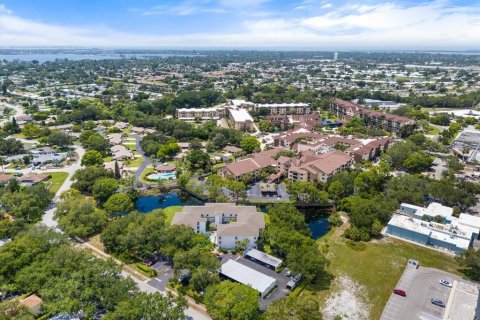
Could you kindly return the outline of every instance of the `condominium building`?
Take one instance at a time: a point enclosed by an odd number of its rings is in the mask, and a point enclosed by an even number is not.
[[[246,109],[238,108],[228,108],[228,114],[234,128],[234,129],[242,131],[253,131],[254,129],[254,120]]]
[[[320,181],[325,182],[335,174],[341,171],[346,170],[352,166],[353,161],[349,155],[341,151],[332,151],[318,155],[309,150],[305,152],[302,152],[298,158],[292,160],[292,163],[288,169],[288,178],[292,181],[306,181],[311,182]]]
[[[257,212],[256,206],[238,206],[232,203],[207,203],[203,206],[187,206],[183,207],[183,211],[175,213],[171,224],[184,225],[190,226],[197,233],[209,235],[211,241],[221,248],[230,249],[237,246],[239,242],[246,242],[247,247],[252,247],[258,239],[261,230],[265,228],[264,216],[261,212]]]
[[[359,117],[363,119],[366,125],[387,130],[387,131],[396,133],[397,134],[407,134],[414,130],[415,120],[405,117],[372,110],[351,102],[336,98],[332,100],[330,108],[338,117],[344,120],[348,120],[354,117]]]
[[[242,108],[246,109],[250,111],[253,110],[257,111],[261,109],[267,109],[269,115],[302,115],[311,113],[311,108],[310,104],[306,103],[277,103],[265,104],[248,102],[244,100],[235,99],[230,101],[230,105],[231,105],[237,108]]]
[[[191,121],[202,120],[200,121],[209,120],[217,120],[221,118],[226,116],[226,110],[224,106],[215,106],[217,107],[203,108],[182,108],[176,110],[176,115],[178,119],[186,121]]]

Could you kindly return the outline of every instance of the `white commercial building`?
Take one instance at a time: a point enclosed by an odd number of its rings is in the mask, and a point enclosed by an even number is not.
[[[231,259],[230,259],[221,266],[221,275],[229,279],[251,287],[259,292],[261,297],[263,298],[270,292],[274,289],[277,284],[276,279],[273,278],[253,269]]]
[[[451,208],[443,206],[437,203],[432,203],[426,208],[419,207],[403,203],[401,206],[400,214],[394,214],[388,224],[386,233],[393,236],[409,241],[436,248],[442,248],[457,253],[465,251],[472,246],[474,241],[478,239],[480,227],[480,218],[465,214],[461,214],[459,218],[453,217]],[[433,222],[434,218],[438,216],[442,217],[441,222]]]

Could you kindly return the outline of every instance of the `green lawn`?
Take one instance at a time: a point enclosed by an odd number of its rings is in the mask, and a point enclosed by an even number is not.
[[[183,210],[183,206],[169,206],[171,207],[164,208],[163,211],[166,216],[166,221],[169,225],[170,224],[172,220],[175,213]]]
[[[110,156],[106,157],[103,158],[104,163],[110,162],[113,161],[112,157]]]
[[[67,177],[68,177],[68,173],[64,172],[51,172],[47,173],[52,177],[50,179],[46,181],[47,185],[48,183],[52,183],[52,184],[49,190],[54,193],[56,193],[63,184]]]
[[[155,183],[152,181],[150,181],[145,178],[150,174],[155,172],[154,168],[150,166],[146,168],[144,168],[146,169],[142,172],[140,180],[143,182],[148,183]]]
[[[353,244],[340,236],[347,226],[342,226],[318,240],[319,246],[326,255],[330,262],[326,269],[327,273],[318,284],[307,286],[306,290],[315,291],[322,301],[335,289],[329,284],[333,277],[344,275],[366,287],[368,298],[368,303],[372,306],[370,319],[379,319],[384,307],[403,272],[409,257],[418,260],[422,266],[437,268],[449,272],[460,275],[459,266],[452,257],[439,252],[394,239],[388,238],[383,240]]]
[[[131,167],[140,167],[142,164],[144,160],[145,159],[141,156],[140,156],[136,158],[135,158],[128,163],[128,166]]]
[[[126,143],[122,144],[129,150],[132,151],[136,151],[136,147],[135,143]]]

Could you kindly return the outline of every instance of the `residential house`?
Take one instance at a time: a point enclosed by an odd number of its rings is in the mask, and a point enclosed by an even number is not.
[[[48,180],[50,177],[50,175],[31,173],[29,173],[18,178],[20,185],[25,186],[32,186],[38,183]]]
[[[112,159],[115,160],[123,160],[130,159],[134,158],[134,154],[124,146],[122,145],[115,145],[111,147]]]
[[[177,167],[173,164],[169,164],[167,163],[165,164],[160,164],[155,166],[155,171],[159,173],[171,173],[175,172],[176,168]]]

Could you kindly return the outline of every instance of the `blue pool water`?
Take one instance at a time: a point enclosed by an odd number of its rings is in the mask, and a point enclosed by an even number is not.
[[[309,223],[308,226],[311,231],[313,239],[317,239],[327,234],[329,228],[328,219],[327,217],[322,217],[317,220]]]
[[[151,174],[147,176],[148,179],[153,180],[159,180],[163,179],[167,180],[172,179],[176,179],[176,177],[175,173],[157,173],[155,174]]]
[[[202,205],[203,202],[186,194],[182,192],[170,192],[165,194],[159,195],[150,196],[146,196],[138,198],[135,204],[136,210],[137,210],[143,213],[146,213],[156,209],[161,209],[166,208],[170,206],[198,205]]]

